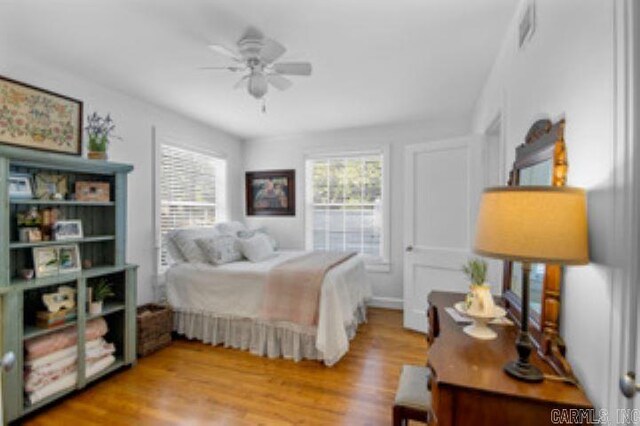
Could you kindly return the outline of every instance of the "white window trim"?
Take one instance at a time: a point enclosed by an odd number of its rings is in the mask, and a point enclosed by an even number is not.
[[[153,210],[154,232],[154,249],[155,269],[157,276],[156,282],[158,286],[164,284],[164,277],[167,267],[162,265],[161,260],[161,220],[160,216],[161,210],[161,146],[169,146],[199,153],[222,160],[228,160],[228,154],[207,149],[200,148],[197,144],[189,143],[188,139],[162,132],[160,134],[155,126],[152,126],[152,135],[153,145],[152,149],[153,163],[153,179],[154,197]],[[222,194],[216,193],[216,211],[221,211],[220,222],[228,220],[229,172],[229,167],[225,167],[225,183],[220,187],[222,190]]]
[[[382,155],[382,212],[383,216],[381,244],[381,258],[365,257],[365,267],[368,272],[390,272],[391,268],[390,253],[391,249],[390,184],[391,166],[390,144],[373,146],[336,150],[315,149],[304,152],[304,189],[305,211],[304,218],[305,246],[306,250],[312,250],[313,238],[311,229],[307,224],[312,223],[313,204],[311,182],[307,178],[309,171],[309,160],[314,160],[332,158],[342,158],[351,156]]]

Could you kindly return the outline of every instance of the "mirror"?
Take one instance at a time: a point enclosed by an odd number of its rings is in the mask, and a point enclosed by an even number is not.
[[[519,175],[518,186],[551,186],[552,182],[552,176],[553,160],[549,158],[533,165],[523,168],[518,171]],[[542,295],[544,278],[546,271],[546,264],[531,264],[530,281],[530,312],[535,313],[539,316],[542,312]],[[520,262],[513,262],[511,272],[511,289],[521,300],[522,294],[522,266]]]
[[[532,264],[530,276],[530,304],[529,329],[531,337],[541,357],[550,363],[558,373],[567,375],[572,373],[570,367],[564,358],[565,346],[559,334],[561,268],[556,265]],[[530,129],[523,144],[516,148],[516,159],[509,180],[509,185],[524,186],[565,186],[567,174],[567,162],[564,138],[564,119],[555,124],[548,120],[538,120]],[[520,322],[522,294],[522,268],[520,262],[505,262],[504,270],[503,293],[506,306],[512,319],[516,322]]]

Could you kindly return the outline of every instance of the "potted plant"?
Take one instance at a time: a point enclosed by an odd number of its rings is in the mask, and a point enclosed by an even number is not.
[[[98,314],[102,313],[103,306],[103,302],[106,298],[111,297],[115,295],[112,290],[112,286],[108,282],[106,279],[102,278],[92,287],[92,293],[89,308],[89,314]]]
[[[484,260],[476,258],[470,260],[463,266],[462,270],[471,282],[470,291],[466,297],[465,303],[467,311],[476,315],[487,315],[492,313],[495,305],[490,290],[490,285],[485,282],[487,271],[487,264]]]
[[[88,135],[88,158],[96,160],[108,160],[107,150],[111,139],[120,139],[114,134],[115,126],[109,114],[104,117],[102,117],[95,112],[92,114],[87,116],[87,125],[85,128]]]

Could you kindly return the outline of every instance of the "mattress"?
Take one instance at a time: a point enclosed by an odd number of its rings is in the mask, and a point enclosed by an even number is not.
[[[261,322],[259,314],[269,271],[282,262],[304,255],[306,251],[279,251],[276,257],[260,262],[240,261],[218,266],[202,263],[182,263],[174,265],[167,271],[167,294],[170,305],[178,312],[194,314],[205,314],[223,318],[250,319]],[[334,267],[325,275],[321,291],[318,326],[304,326],[280,321],[271,325],[276,325],[298,333],[315,336],[315,348],[323,354],[325,361],[329,360],[333,363],[347,352],[349,345],[347,328],[354,325],[356,312],[371,296],[371,288],[365,273],[363,259],[359,256],[355,256]]]

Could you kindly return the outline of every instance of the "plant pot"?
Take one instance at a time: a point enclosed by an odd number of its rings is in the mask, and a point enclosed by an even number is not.
[[[107,152],[105,151],[89,151],[88,154],[88,158],[92,160],[102,160],[106,161],[108,158]]]
[[[467,295],[466,304],[467,310],[474,315],[486,315],[494,311],[495,304],[488,284],[483,284],[481,285],[472,285],[470,293]]]
[[[103,306],[103,302],[101,301],[98,301],[94,302],[90,302],[89,307],[89,313],[94,315],[103,313],[102,312]]]

